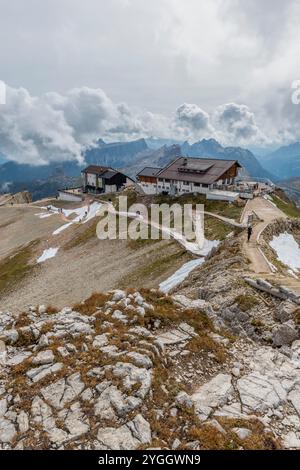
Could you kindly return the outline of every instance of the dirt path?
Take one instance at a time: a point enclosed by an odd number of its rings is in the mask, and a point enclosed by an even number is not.
[[[243,251],[250,261],[251,263],[250,269],[256,273],[272,273],[271,267],[261,249],[259,245],[259,241],[261,233],[267,226],[269,224],[276,219],[281,218],[286,218],[286,215],[279,209],[269,201],[263,198],[257,198],[248,201],[242,216],[242,223],[246,224],[247,222],[248,216],[254,212],[259,218],[261,221],[253,227],[253,233],[249,244],[247,241],[247,235],[244,236]]]

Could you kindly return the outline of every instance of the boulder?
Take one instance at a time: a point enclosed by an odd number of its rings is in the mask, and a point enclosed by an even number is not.
[[[120,290],[115,290],[112,299],[113,302],[118,302],[123,299],[126,298],[126,293],[124,291]]]
[[[51,364],[54,362],[55,358],[52,350],[45,350],[47,351],[43,351],[37,354],[37,356],[32,359],[32,363],[36,365],[42,365]]]
[[[290,302],[284,302],[276,309],[275,310],[273,316],[274,320],[281,323],[285,323],[286,322],[292,318],[292,315],[295,309],[295,305]]]
[[[252,431],[246,428],[233,428],[232,431],[237,435],[239,439],[243,440],[246,439],[251,436],[252,432]]]
[[[38,313],[41,315],[45,314],[47,311],[47,309],[45,305],[40,305],[38,308]]]
[[[14,329],[10,329],[12,330],[6,330],[2,331],[0,335],[4,343],[12,344],[16,343],[19,337],[18,331]]]
[[[134,361],[138,366],[143,367],[147,369],[151,369],[153,366],[151,359],[147,356],[139,353],[137,352],[131,352],[127,354],[127,358],[128,357]]]
[[[194,404],[193,401],[189,395],[185,392],[181,392],[177,395],[176,400],[176,404],[182,407],[191,408],[193,408]]]
[[[277,326],[274,328],[272,332],[273,336],[273,344],[278,347],[288,345],[286,346],[290,346],[297,338],[298,340],[298,333],[295,328],[287,324],[282,324],[284,325]]]

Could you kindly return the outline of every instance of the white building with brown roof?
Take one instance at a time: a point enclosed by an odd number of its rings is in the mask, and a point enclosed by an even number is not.
[[[157,168],[147,167],[137,175],[138,181],[146,194],[155,194],[164,193],[168,194],[201,193],[205,194],[214,189],[227,187],[234,184],[239,171],[242,168],[238,161],[232,160],[228,160],[201,158],[193,158],[179,157],[164,168]]]

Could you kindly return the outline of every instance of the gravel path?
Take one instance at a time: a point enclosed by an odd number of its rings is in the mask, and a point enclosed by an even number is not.
[[[286,218],[286,215],[279,209],[269,201],[263,198],[256,198],[248,201],[243,216],[245,221],[248,215],[254,212],[258,216],[261,221],[253,227],[253,231],[251,239],[249,243],[247,241],[247,234],[245,234],[244,239],[243,248],[244,252],[250,261],[251,262],[250,269],[256,273],[270,273],[272,272],[271,268],[261,250],[259,244],[260,235],[267,226],[269,224],[276,219],[281,218]]]

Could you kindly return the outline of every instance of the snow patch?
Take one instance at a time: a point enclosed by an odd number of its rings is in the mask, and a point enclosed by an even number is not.
[[[40,218],[38,219],[43,219],[51,217],[53,214],[51,213],[43,214],[45,213],[41,213],[39,214],[34,214],[38,217]]]
[[[65,230],[73,224],[80,223],[84,224],[88,222],[97,216],[98,209],[103,205],[97,202],[90,204],[92,205],[69,210],[63,209],[61,213],[66,217],[72,216],[71,215],[76,213],[76,217],[72,221],[68,223],[63,225],[53,232],[54,236],[59,234]]]
[[[37,263],[42,263],[49,259],[54,258],[56,255],[59,249],[60,248],[51,248],[44,250],[44,251],[40,258],[37,259]]]
[[[204,263],[205,259],[203,258],[198,258],[200,259],[193,260],[186,263],[177,271],[170,277],[165,281],[161,283],[159,287],[162,292],[167,293],[173,289],[175,287],[182,283],[194,269]]]
[[[280,261],[291,269],[295,273],[297,273],[300,266],[300,249],[298,244],[293,235],[286,232],[274,237],[269,243],[270,245],[276,253],[279,260]]]
[[[54,237],[56,235],[57,235],[62,232],[66,229],[72,225],[73,225],[73,222],[68,223],[63,225],[53,232]]]
[[[220,242],[216,240],[215,241],[205,240],[204,247],[200,250],[203,257],[196,259],[190,261],[186,263],[177,271],[170,277],[165,281],[161,283],[159,287],[162,292],[167,293],[175,287],[182,283],[189,275],[195,268],[201,265],[205,262],[205,257],[210,253],[212,249],[218,246]],[[198,254],[199,252],[199,246],[198,248]],[[192,245],[198,245],[194,244],[189,244]]]

